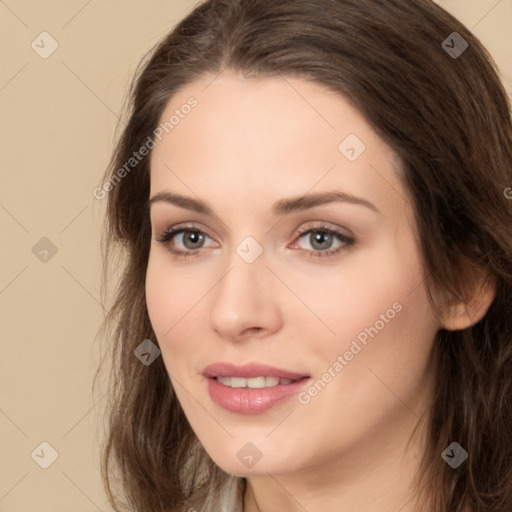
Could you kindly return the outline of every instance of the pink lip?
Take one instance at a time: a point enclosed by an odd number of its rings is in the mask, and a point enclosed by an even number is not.
[[[240,366],[229,363],[216,363],[205,368],[203,375],[208,378],[206,380],[210,397],[216,404],[231,412],[248,415],[263,412],[273,407],[285,399],[295,395],[305,386],[306,382],[310,380],[308,375],[293,372],[258,363],[252,363]],[[233,388],[223,385],[214,378],[218,376],[225,376],[249,378],[262,376],[269,377],[287,378],[296,381],[289,384],[281,384],[271,387],[258,389],[240,388]]]

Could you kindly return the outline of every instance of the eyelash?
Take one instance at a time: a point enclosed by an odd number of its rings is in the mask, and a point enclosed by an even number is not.
[[[298,232],[297,239],[301,238],[305,235],[314,232],[331,235],[339,239],[344,244],[336,249],[332,249],[323,251],[315,251],[304,249],[299,250],[304,251],[312,257],[326,257],[333,256],[355,245],[356,240],[345,235],[324,225],[321,224],[317,226],[305,228]],[[184,251],[174,249],[169,242],[178,234],[189,232],[198,233],[209,237],[210,238],[208,234],[192,225],[178,226],[172,229],[166,231],[159,237],[155,240],[163,245],[175,256],[180,258],[195,257],[199,256],[200,249]]]

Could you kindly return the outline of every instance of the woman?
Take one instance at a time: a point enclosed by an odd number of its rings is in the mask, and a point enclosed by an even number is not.
[[[198,5],[154,50],[133,84],[129,117],[100,191],[108,194],[106,276],[116,246],[124,251],[123,273],[105,326],[112,357],[108,431],[102,466],[109,499],[117,511],[125,499],[132,511],[381,511],[504,512],[512,511],[512,201],[512,129],[509,103],[489,54],[463,25],[430,0],[208,0]]]

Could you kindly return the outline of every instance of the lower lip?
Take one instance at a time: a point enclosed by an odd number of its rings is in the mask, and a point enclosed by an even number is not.
[[[248,415],[261,413],[277,405],[286,399],[298,394],[305,385],[309,378],[304,378],[289,384],[256,389],[246,388],[231,388],[220,383],[214,378],[207,378],[208,385],[208,389],[211,399],[218,405],[231,412]]]

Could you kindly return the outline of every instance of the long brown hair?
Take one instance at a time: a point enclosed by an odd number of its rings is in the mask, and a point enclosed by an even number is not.
[[[179,89],[208,73],[215,75],[228,68],[247,76],[299,76],[326,86],[351,101],[400,159],[402,178],[413,204],[428,288],[462,300],[470,298],[477,275],[485,274],[496,283],[496,297],[482,320],[463,331],[438,331],[433,352],[437,363],[436,387],[428,423],[428,446],[421,464],[425,488],[437,512],[460,512],[468,505],[475,512],[510,512],[512,508],[512,199],[512,128],[509,102],[492,58],[470,31],[431,0],[208,0],[201,3],[164,38],[141,65],[130,90],[128,118],[103,181],[108,203],[104,236],[104,283],[116,267],[122,272],[102,331],[108,344],[110,380],[102,470],[107,493],[114,508],[145,512],[167,512],[181,509],[199,488],[207,493],[219,488],[228,476],[212,462],[192,432],[173,390],[161,357],[147,367],[134,356],[134,349],[146,338],[157,344],[147,313],[144,287],[151,233],[147,207],[150,179],[149,156],[125,173],[118,172],[152,135],[167,103]],[[456,440],[470,455],[462,466],[454,470],[440,457],[443,451]],[[464,49],[454,31],[468,44],[459,56],[447,48]]]

